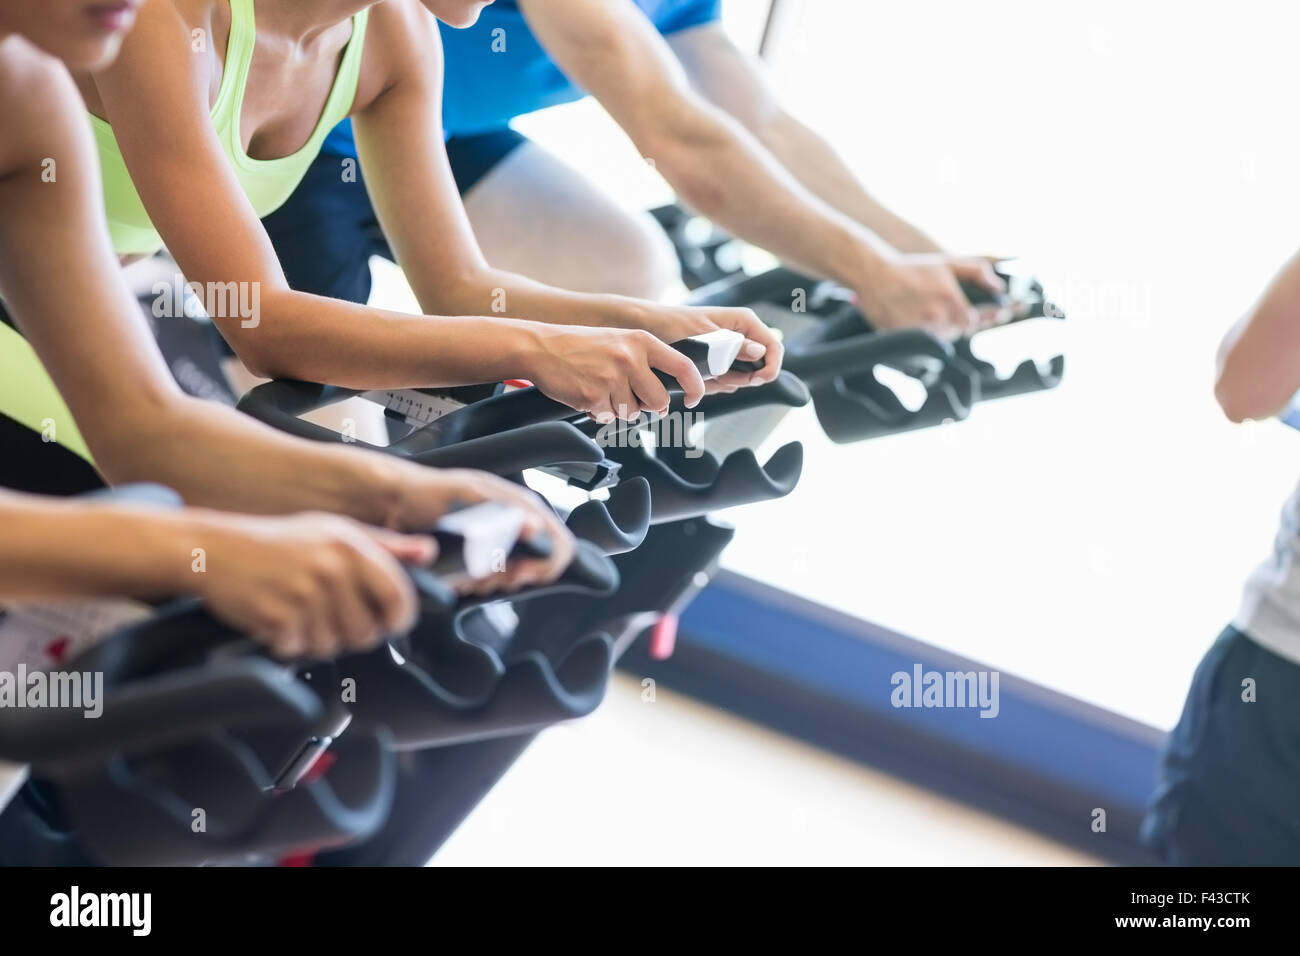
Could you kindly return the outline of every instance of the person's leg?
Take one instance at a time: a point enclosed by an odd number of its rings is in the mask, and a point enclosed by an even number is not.
[[[1171,734],[1162,757],[1159,785],[1143,827],[1143,839],[1167,862],[1178,865],[1300,865],[1300,666],[1258,645],[1230,626],[1210,649],[1196,671],[1180,721]]]
[[[52,789],[43,783],[28,781],[5,807],[0,807],[0,867],[19,866],[96,866],[100,865],[80,844],[57,807],[57,800]]]
[[[579,173],[535,143],[524,140],[481,177],[464,196],[465,208],[487,261],[496,267],[572,291],[613,293],[657,300],[679,294],[680,270],[672,245],[649,213],[636,214],[626,210]],[[454,168],[467,166],[466,150],[454,141],[448,145]]]

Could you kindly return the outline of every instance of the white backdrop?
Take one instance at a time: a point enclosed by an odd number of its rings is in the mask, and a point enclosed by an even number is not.
[[[1300,80],[1300,7],[1278,0],[1234,4],[927,0],[797,0],[772,57],[779,88],[794,111],[835,141],[875,193],[955,250],[1023,255],[1031,259],[1071,316],[1063,338],[1070,364],[1060,392],[978,407],[972,419],[952,428],[844,447],[826,443],[809,414],[792,419],[782,437],[803,439],[809,452],[802,485],[789,500],[736,514],[740,532],[726,562],[737,570],[1162,727],[1173,725],[1194,663],[1234,611],[1241,583],[1270,546],[1277,510],[1300,474],[1300,434],[1273,423],[1232,427],[1219,413],[1212,396],[1213,357],[1220,337],[1300,242],[1300,128],[1294,119]],[[671,195],[592,103],[530,117],[521,126],[633,205],[650,205]],[[754,37],[765,3],[729,0],[728,17],[740,36]]]

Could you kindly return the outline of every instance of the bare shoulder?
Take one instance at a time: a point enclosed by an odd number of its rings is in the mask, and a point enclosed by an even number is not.
[[[151,19],[176,18],[192,29],[209,30],[223,36],[228,33],[231,16],[228,2],[215,0],[148,0],[141,12]]]
[[[162,11],[153,13],[150,19],[151,23],[164,29],[173,29],[179,25],[183,26],[191,42],[191,49],[198,45],[200,39],[210,41],[204,44],[215,53],[224,50],[228,39],[231,23],[231,14],[228,0],[150,0],[145,9],[162,5]]]
[[[436,19],[416,0],[384,0],[371,6],[361,78],[355,103],[356,110],[361,110],[384,92],[401,81],[423,77],[428,70],[440,71],[442,47]]]
[[[81,101],[69,75],[62,63],[37,49],[21,37],[13,35],[0,41],[0,126],[6,133],[0,140],[0,175],[7,175],[44,157],[58,154],[80,134],[77,124],[82,120]]]
[[[133,103],[143,110],[185,112],[201,99],[213,101],[219,88],[230,25],[229,4],[223,0],[146,0],[114,61],[93,73],[78,73],[74,78],[87,110],[98,117],[112,120],[115,126],[124,121],[123,112],[112,118],[107,104]]]

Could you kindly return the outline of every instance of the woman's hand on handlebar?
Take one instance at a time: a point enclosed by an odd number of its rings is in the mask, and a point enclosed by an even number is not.
[[[666,343],[673,343],[692,336],[724,329],[740,332],[746,339],[738,358],[744,361],[765,360],[763,368],[756,372],[730,372],[706,383],[706,393],[711,394],[721,391],[732,392],[741,387],[760,385],[773,381],[779,375],[784,355],[784,349],[779,335],[767,325],[750,308],[671,306],[648,305],[638,321],[637,327],[645,329]]]
[[[647,331],[529,323],[528,330],[532,344],[526,364],[527,377],[547,396],[585,413],[598,422],[608,423],[620,418],[633,421],[644,411],[666,413],[671,399],[667,389],[655,374],[656,369],[674,378],[682,388],[687,407],[694,407],[705,394],[705,383],[691,360]]]
[[[345,652],[369,650],[385,637],[411,629],[419,609],[413,585],[402,564],[430,564],[437,553],[433,539],[370,527],[337,515],[309,513],[283,517],[254,517],[224,514],[199,518],[194,541],[203,550],[202,565],[194,564],[194,591],[217,617],[268,647],[276,656],[329,658]]]
[[[546,538],[550,545],[550,557],[510,561],[503,570],[478,581],[458,582],[457,589],[465,593],[481,594],[513,591],[526,586],[546,584],[558,578],[573,560],[575,544],[572,534],[547,504],[530,490],[494,475],[468,469],[437,469],[401,462],[392,462],[397,468],[398,505],[390,523],[399,528],[428,529],[451,510],[488,501],[503,503],[518,509],[524,515],[523,540]]]

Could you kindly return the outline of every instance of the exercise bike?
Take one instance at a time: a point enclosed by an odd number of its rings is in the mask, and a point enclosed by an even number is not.
[[[459,598],[442,582],[460,575],[484,576],[483,557],[544,555],[547,542],[521,540],[522,514],[492,503],[452,513],[433,530],[442,551],[436,571],[410,570],[422,607],[417,626],[368,653],[288,664],[270,659],[262,648],[212,618],[198,602],[184,599],[155,608],[139,605],[19,609],[13,613],[30,621],[60,620],[61,625],[131,619],[123,626],[76,634],[69,659],[49,674],[51,683],[85,673],[103,682],[97,719],[88,722],[72,709],[0,709],[0,760],[7,762],[5,804],[29,774],[55,793],[68,822],[62,829],[37,819],[18,837],[29,844],[30,862],[67,861],[143,865],[245,862],[344,844],[377,831],[387,816],[396,783],[396,750],[530,730],[589,712],[603,695],[610,643],[606,635],[587,633],[538,652],[503,654],[465,643],[454,626],[485,599]],[[619,576],[611,561],[591,545],[583,545],[558,581],[511,596],[516,604],[554,594],[612,594]],[[160,508],[179,504],[167,490],[145,487],[106,493]]]
[[[556,657],[576,633],[599,632],[610,636],[610,654],[599,662],[604,674],[633,642],[645,634],[658,655],[670,653],[676,616],[706,583],[734,531],[710,515],[718,510],[784,496],[795,488],[802,466],[801,447],[793,442],[760,466],[752,450],[742,449],[722,459],[684,447],[659,447],[636,438],[664,420],[647,414],[634,421],[601,426],[531,388],[497,384],[469,389],[360,392],[410,431],[379,451],[435,466],[457,461],[466,448],[502,448],[503,453],[489,469],[523,482],[523,471],[557,480],[586,499],[566,513],[566,521],[577,537],[612,555],[622,585],[612,594],[551,593],[511,608],[505,620],[484,612],[465,619],[458,636],[472,646],[509,648],[511,654]],[[524,748],[536,729],[441,738],[440,746],[406,754],[401,761],[395,811],[385,828],[370,841],[316,857],[321,864],[423,864]],[[302,437],[337,442],[344,439],[335,431],[301,420],[300,415],[359,393],[294,382],[271,382],[253,389],[238,407],[265,422]],[[808,392],[795,377],[784,373],[769,385],[706,397],[695,411],[709,421],[771,404],[794,408],[809,401]],[[678,344],[707,378],[734,368],[742,339],[735,333],[715,334]],[[667,379],[672,402],[667,416],[684,415],[681,390]]]
[[[819,423],[834,442],[851,442],[963,421],[980,402],[1055,388],[1064,376],[1065,356],[1056,354],[1044,364],[1031,358],[1021,361],[1010,375],[1001,377],[995,365],[979,356],[976,343],[988,330],[949,343],[921,329],[879,333],[848,291],[835,283],[813,278],[781,265],[751,276],[744,271],[738,241],[678,206],[670,205],[651,211],[674,244],[693,305],[753,308],[766,322],[784,333],[787,347],[785,367],[809,386]],[[1012,260],[994,264],[1007,285],[1007,300],[1015,309],[1009,325],[1040,319],[1061,320],[1066,313],[1047,296],[1041,283]],[[710,435],[710,447],[722,450],[760,443],[778,424],[782,415],[772,412],[765,416],[751,415],[725,432]],[[890,372],[903,374],[922,390],[923,399],[910,408],[887,382]],[[974,306],[995,304],[991,295],[981,287],[963,282],[963,291]]]

